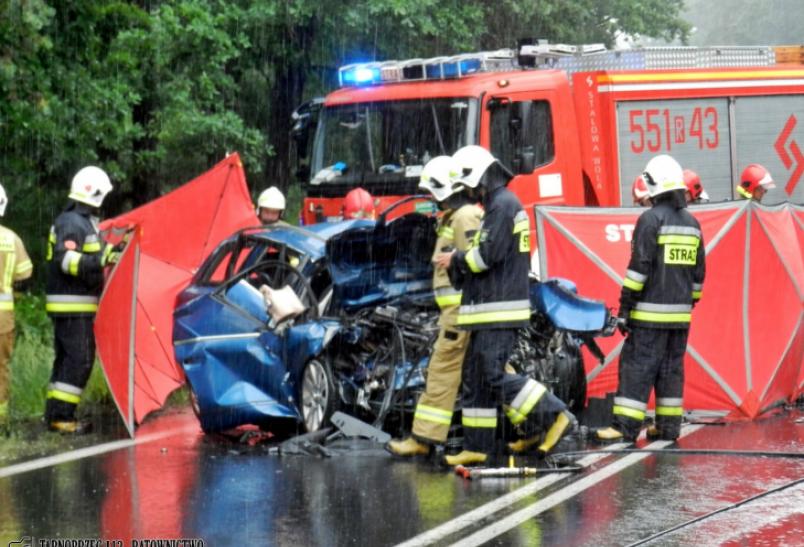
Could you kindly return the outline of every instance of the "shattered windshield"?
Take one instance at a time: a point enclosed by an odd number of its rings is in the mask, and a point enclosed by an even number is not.
[[[422,167],[432,158],[439,155],[450,155],[463,146],[476,142],[477,112],[477,101],[469,97],[364,103],[327,107],[322,111],[316,136],[312,166],[312,185],[384,182],[406,178],[418,178]]]

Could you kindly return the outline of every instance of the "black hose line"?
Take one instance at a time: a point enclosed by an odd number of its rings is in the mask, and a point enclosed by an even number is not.
[[[804,453],[800,452],[777,452],[761,451],[739,450],[705,449],[655,448],[635,448],[631,449],[614,449],[608,450],[604,449],[580,451],[564,452],[554,454],[548,457],[554,459],[566,456],[583,456],[596,453],[611,454],[652,453],[683,455],[703,455],[726,456],[757,457],[785,458],[796,459],[804,459]]]
[[[756,500],[763,497],[795,486],[800,483],[804,482],[804,479],[798,479],[773,489],[765,491],[753,496],[727,506],[705,514],[654,534],[648,537],[628,545],[627,547],[634,547],[648,543],[678,530],[697,523],[723,512],[731,510]]]

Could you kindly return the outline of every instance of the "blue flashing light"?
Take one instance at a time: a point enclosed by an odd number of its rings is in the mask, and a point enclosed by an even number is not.
[[[466,59],[459,62],[460,72],[461,76],[479,72],[482,68],[482,64],[480,59]]]
[[[444,62],[442,65],[443,74],[443,78],[447,79],[448,78],[456,78],[460,76],[458,65],[458,63],[453,61],[454,62]]]
[[[427,64],[425,67],[425,73],[426,79],[442,79],[442,67],[441,63],[434,63],[432,64]]]
[[[345,85],[356,86],[375,83],[380,81],[380,71],[378,67],[370,67],[363,65],[359,65],[355,66],[342,68],[340,72],[341,81],[341,85]]]

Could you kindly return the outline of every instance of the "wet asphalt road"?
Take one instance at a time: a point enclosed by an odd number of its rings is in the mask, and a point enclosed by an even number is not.
[[[393,545],[405,542],[421,545],[627,545],[745,499],[804,478],[804,459],[715,455],[642,454],[588,455],[581,461],[590,465],[581,473],[544,476],[540,478],[464,480],[428,461],[397,461],[377,447],[364,442],[349,443],[328,457],[270,455],[268,445],[244,446],[202,436],[190,412],[163,416],[146,424],[138,431],[138,444],[63,463],[28,470],[0,468],[0,546],[28,535],[36,546],[42,538],[123,540],[115,545],[133,545],[135,540],[166,538],[201,538],[205,545]],[[650,545],[804,545],[804,483],[800,483],[715,515],[656,539]],[[686,427],[687,435],[667,448],[751,450],[804,453],[804,412],[792,411],[754,422]]]

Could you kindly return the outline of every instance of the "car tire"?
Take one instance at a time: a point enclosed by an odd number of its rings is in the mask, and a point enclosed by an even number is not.
[[[197,397],[195,393],[192,389],[188,389],[189,397],[190,404],[193,411],[198,420],[203,432],[207,434],[215,432],[216,430],[202,415],[199,402]]]
[[[317,431],[327,426],[330,418],[336,409],[336,392],[330,365],[325,360],[313,359],[307,363],[302,374],[300,396],[300,409],[304,427],[307,432]]]

